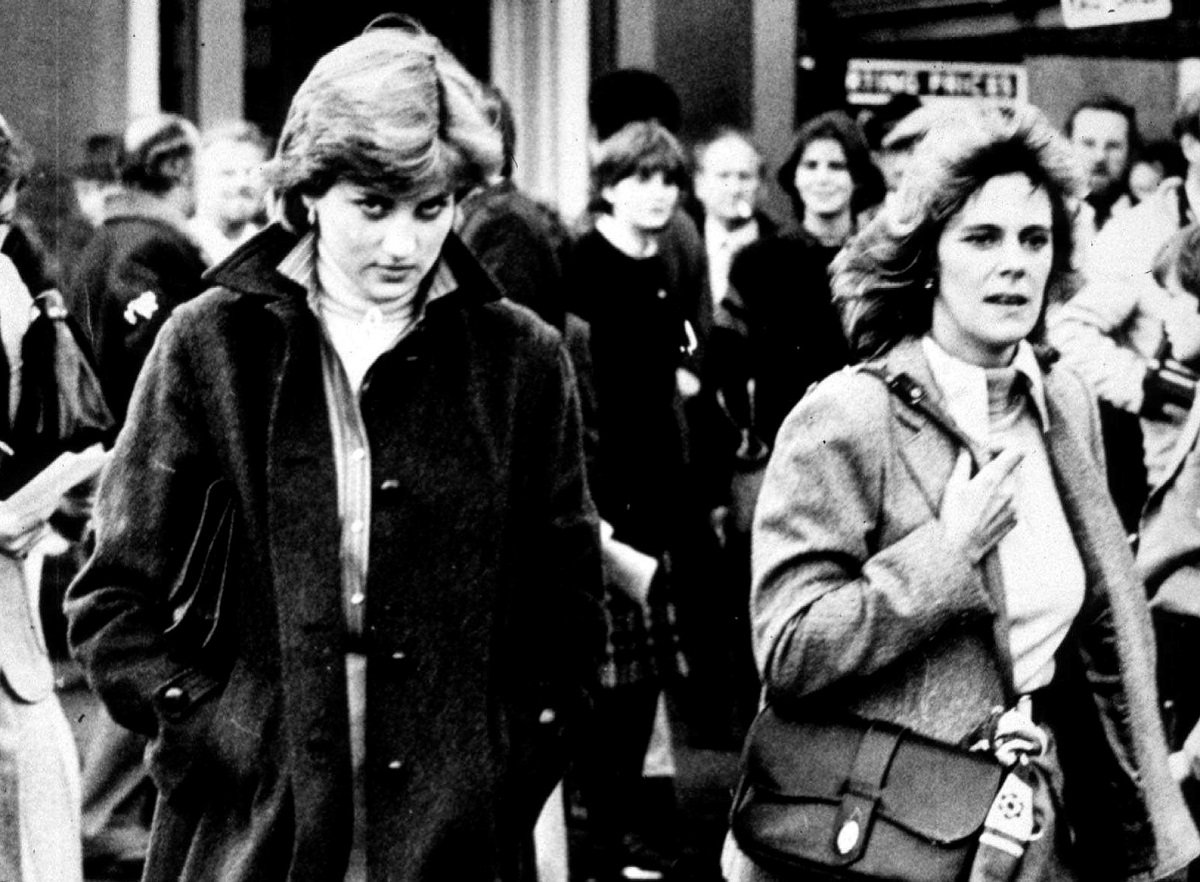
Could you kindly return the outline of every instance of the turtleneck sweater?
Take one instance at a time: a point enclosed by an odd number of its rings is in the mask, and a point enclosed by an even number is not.
[[[324,324],[331,343],[341,359],[352,391],[357,395],[368,369],[382,354],[392,348],[413,323],[420,286],[415,286],[403,295],[382,303],[370,301],[343,269],[326,256],[318,239],[316,243],[316,276],[318,283],[315,293],[314,309]]]
[[[1055,672],[1055,655],[1084,601],[1085,572],[1059,497],[1046,448],[1045,433],[1048,421],[1040,370],[1028,344],[1022,342],[1011,365],[999,368],[984,368],[956,359],[927,336],[922,343],[934,378],[945,397],[945,408],[959,426],[984,450],[1016,450],[1023,458],[1010,479],[1018,522],[996,547],[1002,578],[1014,682],[1018,692],[1030,692],[1050,684]]]

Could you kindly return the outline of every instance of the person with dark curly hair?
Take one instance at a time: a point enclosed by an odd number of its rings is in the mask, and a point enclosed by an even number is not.
[[[798,130],[791,153],[778,170],[777,180],[792,201],[795,224],[780,235],[751,243],[734,258],[729,277],[729,290],[723,305],[740,344],[726,339],[721,388],[734,419],[753,444],[770,445],[785,415],[812,383],[845,365],[850,358],[830,297],[827,269],[830,261],[885,193],[883,179],[856,124],[842,111],[831,111],[809,120]],[[753,383],[753,396],[747,393],[747,384]]]

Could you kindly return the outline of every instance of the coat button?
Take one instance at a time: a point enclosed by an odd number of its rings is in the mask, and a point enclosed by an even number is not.
[[[170,717],[180,715],[186,711],[190,701],[188,691],[179,685],[167,687],[162,693],[160,699],[160,706],[163,713]]]
[[[403,766],[403,762],[398,759],[391,759],[387,764],[388,770],[393,771],[397,771],[401,770]]]
[[[553,724],[556,720],[557,716],[555,711],[551,708],[545,708],[539,713],[538,722],[544,725]]]

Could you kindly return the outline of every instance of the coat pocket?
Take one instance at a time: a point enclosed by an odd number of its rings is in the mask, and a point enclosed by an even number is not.
[[[213,652],[220,642],[222,612],[226,599],[231,567],[237,514],[231,482],[219,478],[207,487],[198,525],[182,567],[168,595],[171,620],[164,632],[173,654],[186,658]]]
[[[149,743],[146,754],[146,763],[152,779],[164,798],[170,798],[190,775],[198,760],[208,753],[207,743],[218,703],[217,696],[225,684],[195,668],[185,668],[156,690],[153,703],[158,725],[157,735]]]

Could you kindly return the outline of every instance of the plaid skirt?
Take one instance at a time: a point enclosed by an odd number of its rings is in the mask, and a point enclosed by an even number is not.
[[[605,585],[603,602],[607,634],[605,650],[599,673],[600,685],[609,688],[647,682],[664,683],[687,674],[687,663],[681,649],[674,605],[671,598],[673,580],[670,554],[663,554],[649,590],[647,601],[643,604],[616,586]]]

